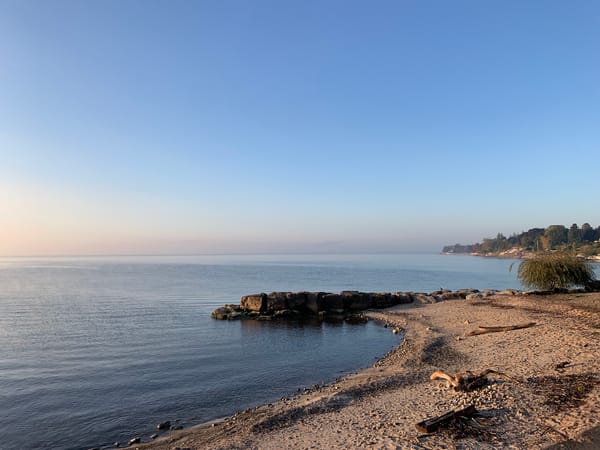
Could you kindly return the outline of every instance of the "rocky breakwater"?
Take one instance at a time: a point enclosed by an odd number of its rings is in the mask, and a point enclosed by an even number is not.
[[[370,293],[355,291],[343,291],[338,294],[325,292],[276,292],[247,295],[242,297],[239,305],[226,305],[216,309],[212,313],[212,317],[219,320],[231,320],[244,319],[267,320],[282,318],[312,318],[342,320],[361,320],[360,312],[365,310],[387,308],[400,304],[416,302],[425,303],[433,303],[444,300],[463,298],[480,292],[471,288],[457,291],[442,290],[430,293],[403,292],[389,293]]]

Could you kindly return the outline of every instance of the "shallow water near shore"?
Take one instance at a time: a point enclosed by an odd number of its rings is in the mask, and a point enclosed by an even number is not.
[[[283,322],[226,322],[209,319],[211,310],[225,303],[238,303],[241,295],[257,292],[315,290],[338,292],[344,289],[383,292],[471,288],[520,288],[514,272],[507,271],[512,261],[440,255],[249,255],[241,256],[36,258],[0,258],[0,409],[3,413],[2,449],[82,449],[126,441],[135,436],[149,437],[159,421],[170,420],[187,427],[293,393],[299,388],[328,380],[372,363],[400,342],[398,337],[372,321],[365,325]]]

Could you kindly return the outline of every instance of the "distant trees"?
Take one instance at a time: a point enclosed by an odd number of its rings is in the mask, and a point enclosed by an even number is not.
[[[593,229],[589,223],[584,223],[581,228],[581,240],[585,242],[591,242],[600,238],[600,236],[597,235],[596,230]]]
[[[544,236],[546,244],[546,249],[550,250],[562,244],[567,242],[567,238],[568,234],[567,229],[562,225],[551,225],[546,228],[544,232]]]
[[[447,246],[443,247],[442,252],[445,253],[471,253],[475,250],[474,249],[473,245],[468,245],[454,244],[456,245]]]
[[[499,232],[495,238],[484,238],[482,242],[469,245],[446,246],[443,251],[452,249],[452,253],[476,252],[483,254],[489,254],[498,253],[517,246],[525,250],[535,252],[561,250],[574,250],[583,255],[589,256],[600,254],[600,226],[595,229],[588,223],[584,223],[580,228],[574,223],[568,228],[563,225],[551,225],[545,228],[532,228],[519,234],[514,233],[508,238]]]
[[[561,252],[539,255],[533,258],[522,261],[519,266],[518,271],[518,277],[523,285],[543,290],[551,290],[559,288],[568,288],[575,285],[586,286],[590,285],[595,279],[594,271],[589,263],[571,254]]]
[[[571,225],[567,234],[567,239],[568,243],[574,244],[578,244],[581,243],[582,238],[581,231],[578,227],[575,223]]]

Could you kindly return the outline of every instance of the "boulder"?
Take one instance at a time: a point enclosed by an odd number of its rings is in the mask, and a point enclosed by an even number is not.
[[[367,322],[368,321],[368,317],[363,314],[358,313],[354,313],[346,316],[345,320],[349,323],[354,324],[362,324]]]
[[[240,308],[236,305],[225,305],[218,308],[211,313],[211,315],[214,319],[221,320],[225,320],[230,319],[232,315],[240,315],[236,318],[241,318],[241,313]]]
[[[484,289],[481,293],[483,297],[489,297],[498,294],[499,292],[498,290],[490,289]]]
[[[159,430],[165,430],[170,428],[171,426],[171,422],[169,421],[165,421],[160,423],[155,427]]]
[[[322,302],[321,306],[323,311],[343,310],[344,308],[343,299],[341,295],[337,294],[324,294],[322,297]]]
[[[288,293],[286,297],[287,307],[293,310],[301,310],[305,309],[307,300],[307,296],[305,292],[299,292],[295,293]]]
[[[340,295],[341,295],[343,303],[345,309],[352,311],[356,311],[363,310],[367,309],[371,307],[371,295],[357,291],[342,291]]]
[[[268,313],[274,313],[275,311],[279,311],[283,310],[288,309],[287,302],[288,295],[292,294],[288,292],[272,292],[267,295],[265,311]]]
[[[393,297],[390,293],[370,293],[371,303],[374,308],[385,308],[389,307],[394,306]]]
[[[234,311],[229,314],[227,318],[229,320],[239,320],[245,317],[244,316],[241,312]]]
[[[291,318],[300,316],[300,312],[297,310],[287,309],[283,309],[285,310],[279,310],[274,312],[272,317],[275,318]]]
[[[600,280],[592,280],[585,285],[585,288],[586,292],[600,292]]]
[[[437,299],[433,296],[425,293],[416,293],[412,294],[415,300],[421,303],[427,304],[428,303],[436,303]]]
[[[266,294],[260,293],[261,294],[256,294],[244,296],[241,298],[240,305],[241,309],[248,311],[263,312],[266,308]]]
[[[439,294],[435,296],[439,297],[442,301],[443,300],[457,299],[462,298],[460,293],[458,292],[446,291]]]
[[[457,293],[461,298],[466,299],[467,296],[471,294],[475,294],[480,292],[479,291],[478,289],[462,289],[456,291],[456,295]]]
[[[392,295],[394,303],[395,304],[400,304],[411,303],[413,302],[413,298],[410,293],[402,292],[397,292],[393,294]]]
[[[322,300],[323,296],[327,295],[329,293],[319,292],[305,292],[306,300],[305,307],[308,312],[316,315],[323,310],[322,304]]]

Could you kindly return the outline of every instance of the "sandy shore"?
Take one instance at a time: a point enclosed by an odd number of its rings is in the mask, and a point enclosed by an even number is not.
[[[363,448],[386,449],[473,449],[496,448],[526,449],[549,448],[600,448],[600,294],[569,294],[544,297],[499,295],[477,300],[452,300],[426,305],[402,305],[368,315],[406,330],[404,343],[372,367],[347,376],[332,384],[311,389],[296,396],[236,414],[216,424],[175,432],[152,443],[136,446],[141,449],[336,449]],[[477,373],[490,368],[509,376],[490,375],[490,382],[481,389],[467,393],[455,392],[447,388],[443,382],[429,380],[429,376],[435,369],[453,373],[469,370]],[[475,405],[479,413],[474,422],[460,422],[447,429],[426,435],[416,431],[415,423],[469,404]],[[467,337],[466,333],[480,326],[500,326],[536,322],[534,327]]]

